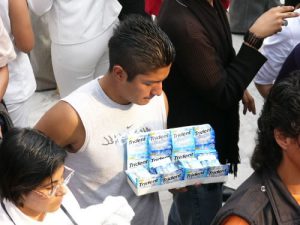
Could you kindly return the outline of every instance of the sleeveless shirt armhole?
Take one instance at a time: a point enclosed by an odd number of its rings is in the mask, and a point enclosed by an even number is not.
[[[88,131],[92,129],[89,129],[90,127],[89,123],[79,116],[80,113],[77,111],[77,107],[73,105],[75,104],[76,104],[76,103],[72,101],[72,100],[68,98],[70,96],[68,96],[60,100],[63,101],[69,104],[76,112],[80,119],[82,123],[85,130],[85,139],[83,145],[79,148],[77,152],[84,152],[86,149],[87,144],[89,143],[90,137],[90,133]],[[77,103],[81,102],[82,101],[78,101]]]
[[[167,127],[167,116],[165,103],[163,94],[159,95],[161,96],[156,96],[159,98],[159,102],[162,114],[162,118],[164,129],[168,128]]]

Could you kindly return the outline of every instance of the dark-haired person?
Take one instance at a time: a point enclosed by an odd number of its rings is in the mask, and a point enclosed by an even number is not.
[[[82,207],[87,206],[103,200],[107,195],[121,195],[126,197],[136,214],[131,224],[158,225],[164,224],[163,216],[158,193],[137,197],[128,185],[124,169],[126,169],[125,145],[122,136],[128,133],[161,129],[166,128],[167,104],[165,96],[162,90],[162,82],[166,79],[175,56],[175,52],[172,44],[165,33],[153,22],[140,16],[129,16],[117,26],[109,42],[109,51],[110,67],[108,73],[88,83],[60,101],[44,115],[36,125],[36,128],[51,137],[56,143],[67,148],[70,153],[66,163],[77,171],[69,186]]]
[[[19,128],[12,128],[4,137],[3,141],[0,148],[0,194],[1,198],[0,213],[0,224],[3,225],[51,225],[55,224],[74,225],[103,225],[110,224],[129,225],[130,221],[134,214],[127,202],[123,197],[107,197],[103,203],[81,209],[71,192],[69,192],[66,186],[74,173],[73,169],[64,166],[64,162],[67,155],[66,151],[57,145],[43,134],[33,129]]]
[[[219,154],[220,163],[229,163],[233,173],[237,174],[237,165],[239,161],[239,105],[240,99],[244,104],[244,113],[248,111],[255,113],[255,106],[253,98],[246,89],[259,69],[267,59],[258,51],[265,37],[269,36],[281,30],[285,18],[299,16],[293,12],[294,8],[286,6],[272,8],[257,19],[244,37],[244,41],[237,55],[234,50],[226,12],[220,0],[164,0],[158,18],[158,23],[168,35],[176,49],[176,57],[171,69],[170,76],[164,81],[164,90],[168,98],[170,109],[168,117],[168,128],[208,123],[214,128],[216,136],[216,148]],[[186,192],[180,192],[174,193],[174,201],[169,216],[169,224],[182,224],[186,225],[195,224],[209,224],[222,204],[222,183],[203,184],[199,187],[189,186]]]
[[[300,218],[300,71],[295,71],[286,78],[273,86],[267,98],[258,121],[257,142],[251,160],[251,165],[255,172],[238,188],[218,213],[212,225],[252,225],[257,224],[261,225],[278,224],[299,224]]]

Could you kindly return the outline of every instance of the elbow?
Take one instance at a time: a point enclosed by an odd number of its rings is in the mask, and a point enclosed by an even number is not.
[[[34,48],[35,42],[34,38],[33,40],[20,43],[16,42],[15,44],[17,48],[21,51],[25,53],[28,53]]]

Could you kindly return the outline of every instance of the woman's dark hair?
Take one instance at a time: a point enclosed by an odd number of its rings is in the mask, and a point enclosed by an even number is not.
[[[27,194],[31,191],[35,189],[41,184],[43,180],[52,176],[56,169],[63,165],[67,154],[65,150],[61,148],[43,134],[36,130],[27,128],[11,128],[5,136],[0,147],[0,195],[2,200],[4,198],[12,202],[16,205],[22,205],[22,196]]]
[[[254,170],[259,171],[263,169],[277,169],[282,159],[282,151],[280,147],[277,143],[274,136],[274,130],[277,129],[287,137],[298,138],[300,134],[300,71],[294,71],[286,78],[275,84],[272,88],[267,98],[258,121],[258,126],[256,146],[251,159],[251,165]]]
[[[109,42],[109,57],[110,65],[109,69],[111,72],[114,65],[120,65],[127,73],[128,77],[128,81],[132,81],[137,74],[146,74],[148,73],[169,65],[175,60],[175,48],[166,34],[152,21],[137,15],[130,15],[115,28],[114,33]]]

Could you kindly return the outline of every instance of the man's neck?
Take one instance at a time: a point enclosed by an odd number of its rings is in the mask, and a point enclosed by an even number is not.
[[[282,181],[287,188],[291,194],[295,195],[299,195],[300,193],[300,173],[299,169],[289,162],[285,162],[287,161],[283,159],[277,170],[277,172]]]
[[[119,91],[120,91],[118,87],[112,79],[109,74],[105,74],[103,77],[98,80],[98,82],[104,92],[110,99],[116,103],[123,105],[127,105],[131,103],[126,101],[125,101],[119,93]]]

